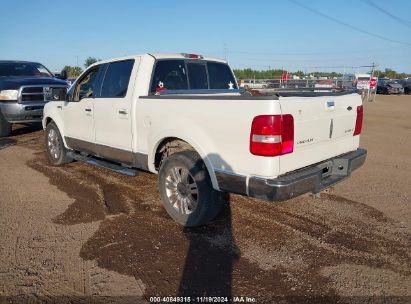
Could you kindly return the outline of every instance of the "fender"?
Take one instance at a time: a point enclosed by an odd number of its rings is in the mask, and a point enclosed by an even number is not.
[[[148,156],[149,160],[149,171],[157,173],[157,172],[154,166],[155,158],[155,154],[160,144],[164,139],[172,137],[177,138],[186,142],[191,145],[200,156],[203,160],[206,166],[209,173],[212,184],[214,189],[220,190],[218,184],[215,172],[215,167],[211,159],[206,151],[203,146],[207,145],[208,150],[215,151],[215,148],[213,143],[210,139],[201,129],[197,127],[190,128],[190,134],[196,134],[198,138],[202,138],[203,145],[201,145],[191,136],[185,132],[181,129],[164,130],[152,137],[152,141],[149,145],[149,154]]]
[[[68,148],[64,135],[64,126],[63,111],[57,107],[59,107],[59,106],[63,107],[63,102],[55,101],[51,102],[49,102],[45,105],[43,115],[42,124],[44,131],[45,129],[47,120],[50,119],[54,122],[59,130],[64,143],[65,147]]]

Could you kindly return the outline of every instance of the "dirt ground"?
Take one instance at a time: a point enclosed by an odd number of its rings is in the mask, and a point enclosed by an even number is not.
[[[173,222],[162,208],[157,189],[157,176],[143,172],[133,178],[77,162],[58,168],[49,166],[45,159],[42,130],[19,126],[10,138],[0,140],[0,303],[38,302],[88,303],[92,302],[117,303],[137,303],[150,301],[150,297],[177,296],[247,296],[258,303],[329,303],[411,303],[411,96],[377,96],[377,102],[365,104],[365,121],[360,145],[369,151],[367,163],[347,180],[317,197],[306,195],[281,203],[270,203],[231,194],[230,203],[213,223],[206,227],[185,229]]]

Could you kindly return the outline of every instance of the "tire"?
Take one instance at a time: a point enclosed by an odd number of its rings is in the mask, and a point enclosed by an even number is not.
[[[10,136],[12,131],[12,127],[11,123],[8,122],[4,117],[0,109],[0,137],[5,137]]]
[[[46,152],[48,159],[51,164],[55,166],[59,166],[63,165],[72,161],[72,160],[67,154],[68,150],[65,147],[60,133],[57,127],[53,121],[47,125],[45,132],[45,136]]]
[[[213,189],[210,177],[206,167],[200,156],[196,153],[192,151],[184,151],[173,154],[164,160],[159,171],[159,189],[162,203],[168,213],[175,221],[184,226],[188,227],[192,227],[204,225],[216,217],[224,204],[224,193],[217,191]]]

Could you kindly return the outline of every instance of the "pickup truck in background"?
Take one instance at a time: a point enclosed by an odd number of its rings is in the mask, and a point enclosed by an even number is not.
[[[61,87],[66,88],[67,82],[63,80],[55,78],[49,70],[39,63],[22,61],[0,61],[0,137],[10,136],[13,123],[40,123],[42,120],[43,108],[45,104],[51,97],[51,88],[56,87]]]
[[[79,160],[129,175],[136,175],[138,169],[157,173],[162,204],[173,219],[185,226],[205,225],[217,215],[226,197],[225,193],[234,193],[271,201],[281,201],[309,192],[316,193],[349,177],[351,172],[364,164],[367,152],[358,146],[362,126],[363,110],[360,94],[349,92],[285,92],[270,96],[250,96],[238,89],[233,72],[224,60],[192,54],[145,54],[98,62],[88,68],[74,83],[66,94],[65,89],[53,90],[52,96],[60,96],[60,100],[47,103],[44,109],[43,126],[45,130],[45,141],[49,161],[55,165],[62,165],[73,160]]]
[[[252,80],[240,80],[240,87],[244,88],[245,89],[264,89],[268,87],[268,86],[267,82],[260,80],[250,79]]]

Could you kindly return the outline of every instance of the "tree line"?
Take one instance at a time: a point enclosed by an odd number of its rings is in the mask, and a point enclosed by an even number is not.
[[[75,78],[79,76],[83,71],[83,70],[81,67],[77,66],[69,66],[67,65],[62,69],[66,71],[69,78]],[[100,61],[102,59],[98,59],[94,57],[88,57],[85,61],[83,65],[84,65],[84,68],[88,68],[88,67],[96,62]]]
[[[384,78],[397,79],[401,79],[409,77],[411,77],[411,74],[407,73],[399,73],[391,69],[387,68],[383,71],[379,70],[375,70],[373,74],[379,78]]]
[[[233,69],[234,73],[237,79],[267,79],[280,78],[282,74],[286,74],[288,71],[281,69],[256,70],[249,68],[243,69]],[[379,70],[376,70],[372,73],[376,76],[380,78],[401,79],[408,77],[411,77],[411,74],[404,73],[400,73],[388,68],[383,71]],[[302,77],[311,75],[315,77],[342,77],[343,75],[342,73],[334,72],[315,72],[305,73],[302,71],[298,71],[294,72],[288,72],[288,74],[297,76]],[[371,73],[371,71],[368,72]]]
[[[287,70],[281,69],[255,70],[250,68],[244,69],[233,69],[234,73],[237,79],[267,79],[280,78],[282,74],[286,74]],[[384,71],[380,70],[375,70],[374,75],[380,78],[400,79],[408,77],[411,77],[411,74],[403,73],[399,73],[391,69],[387,68]],[[294,72],[288,72],[289,74],[294,75],[301,77],[312,75],[315,77],[341,77],[344,75],[342,73],[334,72],[317,72],[305,73],[301,70]],[[72,78],[76,78],[82,73],[83,69],[78,66],[67,66],[62,69],[67,71],[68,77]],[[101,60],[94,57],[88,57],[83,64],[85,69],[96,62]]]

